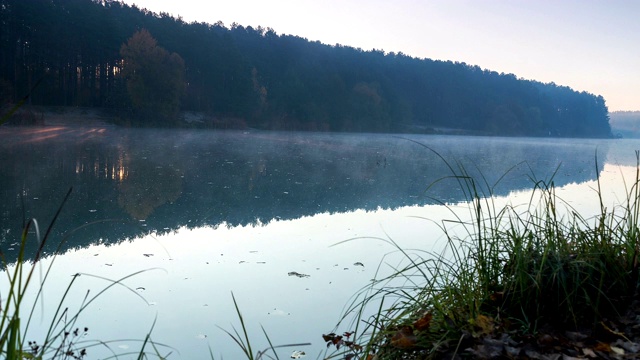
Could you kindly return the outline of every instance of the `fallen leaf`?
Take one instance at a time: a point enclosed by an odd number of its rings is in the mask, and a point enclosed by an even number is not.
[[[527,357],[531,359],[542,360],[543,358],[542,354],[532,350],[525,350],[525,353]]]
[[[494,359],[499,357],[503,351],[503,347],[497,347],[489,345],[480,345],[468,350],[473,353],[474,357],[478,359]]]
[[[324,341],[327,342],[332,341],[332,340],[336,335],[335,333],[331,333],[329,334],[323,334],[322,336]]]
[[[491,334],[494,328],[493,319],[487,316],[483,315],[479,315],[471,322],[479,331],[474,333],[474,336],[478,336]]]
[[[624,355],[625,353],[624,349],[617,347],[613,346],[610,346],[611,352],[612,352],[618,355]]]
[[[592,349],[595,351],[607,352],[611,352],[611,348],[609,344],[601,342],[598,342],[594,348]]]
[[[598,357],[596,353],[595,355],[595,352],[589,348],[583,348],[582,351],[585,356],[593,358],[597,358]]]
[[[564,354],[562,356],[562,360],[580,360],[581,358],[574,357]]]
[[[490,300],[493,302],[499,302],[503,300],[504,298],[504,292],[502,291],[498,292],[495,292],[491,294],[490,295]]]
[[[565,334],[566,337],[570,340],[576,342],[581,341],[587,338],[588,337],[586,334],[579,332],[566,331]]]
[[[521,349],[516,347],[509,346],[505,346],[505,350],[508,356],[513,359],[518,358],[519,354],[520,356]]]
[[[426,313],[424,316],[419,319],[415,321],[413,325],[415,330],[419,331],[423,331],[428,329],[433,316],[432,315],[431,313]]]
[[[402,349],[411,349],[416,347],[417,341],[417,337],[414,335],[413,330],[410,326],[403,326],[400,330],[396,331],[396,332],[391,339],[391,345],[397,348]]]
[[[619,345],[626,350],[632,353],[639,353],[640,351],[640,344],[633,342],[628,341],[623,343]]]
[[[551,346],[556,343],[556,339],[552,336],[548,334],[542,334],[538,337],[537,342],[538,344],[542,346]]]
[[[294,271],[288,273],[288,276],[295,276],[301,278],[307,278],[311,276],[307,274],[305,274],[299,273]]]

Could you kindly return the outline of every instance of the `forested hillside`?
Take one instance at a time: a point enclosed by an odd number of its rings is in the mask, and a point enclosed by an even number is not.
[[[295,36],[277,34],[274,30],[221,24],[189,23],[165,14],[157,14],[111,0],[0,0],[0,98],[4,104],[14,103],[30,92],[29,102],[34,105],[98,107],[108,109],[132,125],[177,125],[179,116],[186,111],[207,114],[208,125],[297,130],[399,132],[462,132],[482,134],[547,136],[606,137],[611,135],[606,104],[602,97],[561,86],[520,79],[512,74],[503,74],[462,63],[418,59],[402,54],[368,51],[340,45],[326,45]]]

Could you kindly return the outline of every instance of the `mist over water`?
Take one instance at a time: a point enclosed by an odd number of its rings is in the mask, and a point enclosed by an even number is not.
[[[23,216],[39,218],[44,224],[52,217],[68,188],[73,187],[72,195],[56,227],[59,233],[89,223],[111,219],[90,227],[91,239],[84,232],[69,243],[67,247],[81,247],[94,242],[114,243],[154,231],[161,233],[182,227],[218,226],[223,223],[229,226],[267,223],[273,220],[295,219],[320,213],[337,213],[358,210],[393,209],[402,206],[464,201],[464,195],[454,180],[441,180],[452,175],[449,165],[456,171],[465,171],[490,185],[500,181],[493,191],[500,195],[531,186],[531,178],[548,179],[562,166],[555,178],[556,185],[595,179],[597,173],[595,161],[596,149],[602,162],[607,158],[609,142],[601,140],[577,140],[374,135],[241,132],[222,132],[103,128],[6,128],[2,129],[2,168],[0,176],[3,228],[20,231]]]
[[[238,326],[231,299],[232,290],[258,344],[265,344],[259,325],[265,325],[274,344],[312,342],[316,351],[324,348],[320,335],[332,330],[349,298],[375,276],[381,260],[394,264],[401,260],[389,245],[378,239],[390,239],[411,248],[437,249],[443,245],[437,219],[451,215],[440,203],[463,207],[466,199],[451,171],[466,172],[477,180],[479,189],[500,199],[525,202],[534,180],[552,180],[576,207],[590,210],[587,199],[598,176],[613,180],[636,164],[635,150],[640,144],[631,140],[599,140],[357,134],[340,134],[124,129],[115,127],[74,128],[62,127],[0,127],[0,212],[2,228],[0,246],[9,261],[16,256],[16,244],[24,218],[35,217],[46,227],[69,188],[74,188],[56,224],[47,252],[52,254],[61,239],[65,239],[47,295],[52,300],[77,272],[115,279],[143,269],[159,268],[128,279],[129,290],[118,288],[99,299],[79,325],[90,327],[90,335],[100,339],[143,338],[157,315],[154,340],[177,346],[183,359],[208,356],[207,343],[220,355],[239,351],[216,326]],[[78,301],[86,289],[100,287],[100,281],[82,275],[71,303]],[[121,342],[116,349],[135,348],[135,344]],[[130,289],[147,299],[147,304],[131,293]],[[623,186],[617,181],[608,195]],[[359,239],[335,245],[352,237]],[[284,349],[282,357],[294,350]]]

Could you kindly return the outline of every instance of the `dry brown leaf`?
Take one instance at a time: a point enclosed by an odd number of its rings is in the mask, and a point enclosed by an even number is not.
[[[420,331],[428,330],[431,321],[433,317],[431,313],[426,313],[423,317],[415,321],[413,325],[415,330]]]
[[[494,324],[493,319],[487,316],[483,315],[478,315],[471,323],[480,331],[474,332],[474,336],[478,336],[491,334],[494,329]]]
[[[542,346],[551,346],[555,344],[556,344],[557,340],[556,338],[548,334],[542,334],[538,337],[537,342],[538,344]]]
[[[396,331],[396,332],[391,339],[391,345],[397,348],[402,349],[411,349],[416,347],[417,341],[417,337],[414,335],[413,330],[410,326],[403,326],[400,330]]]
[[[594,348],[593,349],[594,351],[611,352],[611,348],[609,344],[601,342],[598,342]]]
[[[504,298],[504,292],[502,291],[498,292],[495,292],[491,294],[490,295],[490,300],[493,302],[499,302],[503,300]]]

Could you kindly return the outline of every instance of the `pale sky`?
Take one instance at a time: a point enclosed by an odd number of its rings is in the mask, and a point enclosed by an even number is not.
[[[260,26],[273,28],[277,34],[290,34],[331,45],[340,44],[368,50],[375,48],[387,52],[402,52],[413,57],[458,61],[499,72],[512,73],[518,77],[569,86],[578,91],[587,91],[605,98],[610,111],[625,110],[640,110],[640,0],[431,0],[208,0],[124,0],[155,12],[163,12],[182,17],[186,22],[196,21],[212,23],[221,21],[228,27],[234,22],[244,26]]]

